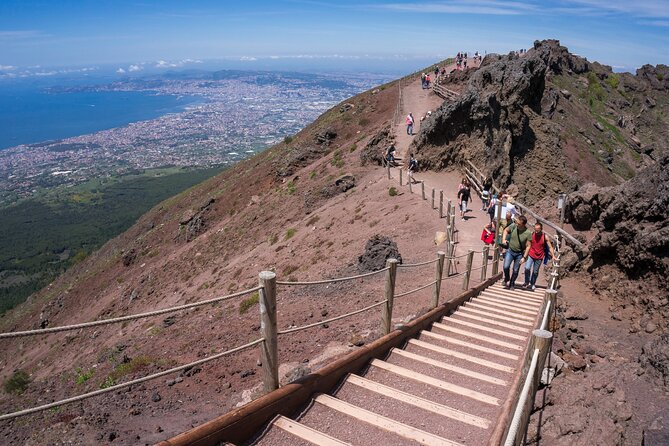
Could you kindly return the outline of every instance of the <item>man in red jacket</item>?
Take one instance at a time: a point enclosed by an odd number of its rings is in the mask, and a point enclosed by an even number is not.
[[[538,222],[534,226],[534,231],[531,238],[530,245],[529,256],[526,262],[525,269],[525,283],[520,287],[533,291],[536,289],[535,285],[541,265],[548,251],[553,259],[555,257],[554,250],[550,237],[543,232],[542,223]]]

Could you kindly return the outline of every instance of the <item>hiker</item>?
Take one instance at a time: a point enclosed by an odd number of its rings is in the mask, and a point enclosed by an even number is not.
[[[409,180],[412,184],[418,183],[420,181],[415,181],[414,174],[417,170],[418,166],[418,162],[413,153],[411,153],[410,156],[409,162],[407,168]]]
[[[497,194],[493,194],[493,195],[490,200],[486,209],[486,211],[489,215],[490,221],[493,221],[495,218],[496,209],[498,200],[498,198]]]
[[[482,210],[486,211],[488,207],[490,199],[490,193],[493,183],[492,177],[488,176],[484,180],[482,185],[483,189],[481,193],[482,206]]]
[[[504,273],[504,288],[511,290],[515,289],[515,284],[519,271],[521,263],[526,261],[531,247],[531,242],[532,232],[527,227],[527,218],[521,214],[515,222],[505,228],[502,237],[502,247],[507,249],[504,259],[503,269]],[[510,276],[510,269],[513,262],[513,271]]]
[[[425,78],[425,88],[429,89],[430,87],[430,85],[431,79],[429,74],[427,74]]]
[[[484,226],[481,236],[481,240],[487,245],[491,245],[495,243],[496,225],[494,220]]]
[[[392,167],[396,167],[397,165],[397,161],[395,157],[395,155],[396,149],[394,144],[390,144],[392,145],[387,149],[385,158],[388,164]]]
[[[525,279],[524,284],[520,286],[533,292],[536,288],[536,282],[541,264],[546,262],[548,254],[553,259],[555,256],[553,245],[549,236],[543,232],[543,228],[542,223],[538,222],[534,226],[534,231],[531,237],[531,246],[529,252],[529,257],[526,262],[525,269]]]
[[[460,185],[462,186],[459,190],[457,194],[457,198],[459,199],[460,215],[462,220],[465,221],[465,214],[467,211],[467,204],[470,198],[471,191],[468,179],[463,179],[463,183]]]
[[[425,73],[421,73],[421,81],[422,89],[425,89],[426,87],[426,77]]]
[[[412,114],[413,113],[409,113],[406,118],[407,132],[408,135],[413,135],[413,132],[414,118]]]
[[[500,218],[499,224],[497,230],[497,244],[501,246],[503,245],[502,235],[506,227],[512,223],[512,216],[511,212],[507,212],[504,217]],[[504,248],[501,252],[504,253]]]

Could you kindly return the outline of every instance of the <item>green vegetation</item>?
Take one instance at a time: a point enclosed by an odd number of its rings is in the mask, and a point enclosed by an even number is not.
[[[240,303],[239,308],[239,314],[241,315],[245,314],[248,310],[259,302],[259,293],[257,292],[255,293],[254,293],[249,297],[245,299]]]
[[[291,181],[290,180],[287,184],[287,191],[289,195],[293,195],[296,191],[296,187],[294,183]]]
[[[3,229],[3,235],[0,239],[0,271],[7,271],[12,280],[0,279],[0,315],[22,302],[31,294],[37,291],[71,266],[81,261],[108,240],[127,230],[137,219],[158,203],[221,172],[222,168],[202,169],[197,170],[172,168],[148,170],[121,177],[100,178],[72,187],[60,187],[41,193],[34,198],[24,200],[8,206],[0,207],[0,225]]]
[[[619,74],[615,73],[611,73],[607,78],[605,82],[612,88],[615,90],[617,90],[620,84],[620,78]]]
[[[100,388],[107,388],[113,386],[128,374],[133,374],[152,365],[158,363],[155,359],[148,356],[139,356],[128,361],[118,364],[110,374],[105,379],[100,385]]]
[[[664,79],[664,77],[662,73],[658,73],[657,72],[656,77],[659,81],[663,81]]]
[[[26,390],[28,386],[31,381],[29,375],[25,371],[19,370],[6,380],[4,384],[4,388],[5,392],[9,393],[13,393],[18,395],[22,394]]]
[[[315,171],[311,171],[309,175],[310,180],[311,179],[314,179],[316,176],[317,175]]]
[[[342,158],[342,154],[340,150],[338,150],[334,152],[333,157],[331,163],[334,166],[338,168],[343,168],[344,164],[344,160]]]
[[[271,245],[275,244],[278,240],[278,236],[277,234],[273,234],[269,237],[268,241],[270,245]]]
[[[602,107],[602,103],[606,98],[606,93],[600,82],[598,76],[593,72],[589,72],[587,76],[588,82],[588,87],[581,96],[587,100],[591,110],[596,112],[601,111]]]
[[[350,147],[349,152],[353,153],[351,152],[353,152],[357,149],[357,145],[355,143]]]
[[[289,228],[286,232],[284,239],[284,240],[288,240],[294,236],[297,231],[295,228]]]
[[[393,197],[398,195],[398,192],[396,188],[394,187],[390,187],[388,192],[389,194],[389,196]]]
[[[289,136],[286,136],[283,141],[285,142],[283,143],[287,145],[289,144],[293,141],[293,137]]]
[[[83,384],[89,380],[93,375],[94,374],[94,370],[92,369],[88,369],[90,370],[84,372],[81,368],[77,368],[75,372],[75,383],[79,385]]]

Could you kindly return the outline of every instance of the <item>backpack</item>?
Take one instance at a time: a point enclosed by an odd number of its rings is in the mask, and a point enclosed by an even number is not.
[[[416,159],[411,159],[409,163],[409,170],[415,170],[417,169],[418,163]]]

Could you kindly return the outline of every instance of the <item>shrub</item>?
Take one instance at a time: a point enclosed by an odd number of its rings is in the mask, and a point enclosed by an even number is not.
[[[6,380],[4,384],[4,388],[5,392],[9,393],[13,393],[18,395],[22,394],[26,390],[28,386],[31,381],[29,375],[24,371],[18,369],[11,377]]]
[[[315,171],[311,171],[309,175],[309,178],[312,179],[316,177],[316,173]]]
[[[396,188],[394,187],[390,187],[388,192],[389,194],[389,196],[393,197],[398,195],[398,192]]]
[[[606,82],[609,86],[615,90],[618,89],[620,82],[620,76],[616,73],[612,73],[607,77]]]
[[[331,162],[332,165],[338,168],[342,168],[344,165],[344,160],[342,159],[342,155],[340,150],[336,150],[338,151],[335,151]]]
[[[357,145],[354,143],[350,148],[349,150],[351,153],[355,151],[357,149]]]
[[[284,239],[284,240],[288,240],[294,236],[297,230],[294,228],[289,228],[286,232]]]
[[[268,242],[269,242],[270,246],[271,245],[275,244],[278,240],[278,235],[276,234],[272,234],[269,238]]]
[[[359,126],[363,127],[367,126],[370,122],[368,118],[361,118],[359,121]]]
[[[83,384],[89,380],[93,375],[95,370],[91,369],[87,370],[89,371],[84,372],[81,368],[77,368],[75,372],[76,372],[75,379],[75,383],[79,385]]]
[[[286,145],[290,144],[293,140],[294,139],[290,136],[286,136],[283,141]]]
[[[255,293],[254,293],[249,297],[245,299],[240,303],[239,308],[239,314],[241,315],[245,314],[248,310],[259,302],[259,293],[257,292]]]
[[[291,181],[287,183],[287,190],[289,195],[293,195],[296,191],[296,187],[294,183]]]

